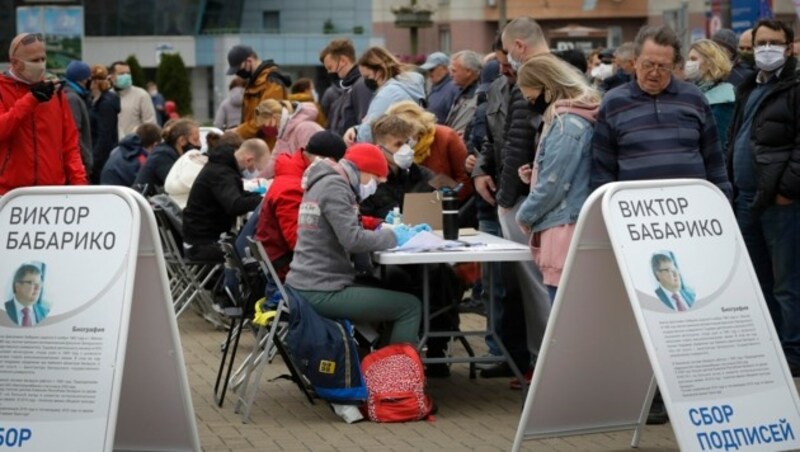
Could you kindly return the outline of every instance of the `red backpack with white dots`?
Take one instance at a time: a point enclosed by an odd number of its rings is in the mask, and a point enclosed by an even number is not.
[[[433,404],[429,396],[425,394],[426,383],[423,364],[415,347],[409,344],[394,344],[382,348],[366,356],[362,361],[362,373],[366,383],[368,395],[364,410],[367,417],[374,422],[405,422],[426,419],[431,415]]]

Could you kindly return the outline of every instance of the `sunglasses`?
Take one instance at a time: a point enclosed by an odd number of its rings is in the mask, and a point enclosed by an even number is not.
[[[43,34],[39,33],[29,33],[17,42],[11,53],[13,56],[16,52],[16,51],[20,45],[29,45],[37,41],[44,42],[44,38]]]

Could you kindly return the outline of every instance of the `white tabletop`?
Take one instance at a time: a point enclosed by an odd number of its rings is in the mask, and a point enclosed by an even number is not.
[[[520,244],[479,231],[478,235],[463,236],[459,237],[460,241],[475,245],[462,250],[444,250],[417,252],[382,251],[373,253],[374,260],[379,264],[388,265],[470,262],[492,262],[523,261],[532,260],[532,255],[528,246]]]

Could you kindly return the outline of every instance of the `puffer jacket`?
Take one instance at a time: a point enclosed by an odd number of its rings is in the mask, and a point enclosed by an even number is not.
[[[288,99],[288,88],[291,84],[290,78],[278,71],[277,65],[270,59],[261,63],[249,81],[244,93],[242,108],[242,123],[235,131],[244,139],[255,138],[259,130],[256,120],[256,107],[263,101],[268,99],[283,100]],[[274,139],[267,140],[270,147],[274,146]]]
[[[29,186],[56,185],[82,185],[88,183],[87,176],[80,154],[77,131],[69,104],[63,91],[56,93],[49,101],[41,103],[31,94],[29,85],[15,79],[9,74],[2,74],[0,78],[0,196],[15,188]]]
[[[518,175],[518,167],[533,161],[536,149],[538,131],[542,123],[542,116],[534,112],[530,104],[524,97],[519,87],[515,85],[511,90],[511,99],[509,105],[505,136],[505,142],[501,152],[501,159],[500,176],[497,182],[497,192],[496,196],[497,204],[504,208],[511,208],[523,197],[527,196],[528,186],[522,182]]]
[[[293,105],[295,110],[291,115],[285,125],[280,131],[274,147],[269,161],[261,176],[269,179],[274,176],[274,169],[275,161],[280,155],[287,154],[292,154],[299,149],[305,148],[312,135],[320,131],[325,130],[316,122],[317,112],[317,107],[312,103],[298,103]]]
[[[782,68],[778,81],[762,100],[755,113],[750,139],[750,147],[757,177],[757,189],[752,207],[753,215],[758,216],[767,208],[774,204],[776,196],[779,194],[796,202],[800,201],[800,72],[797,72],[797,58],[791,57]],[[743,111],[749,97],[756,85],[756,74],[753,74],[740,85],[737,94],[737,100],[733,123],[730,129],[727,151],[727,165],[729,177],[733,180],[733,171],[732,167],[734,140],[742,126]]]

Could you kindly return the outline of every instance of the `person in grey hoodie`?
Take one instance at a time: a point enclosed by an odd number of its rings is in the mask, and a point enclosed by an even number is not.
[[[242,105],[244,93],[244,88],[247,82],[239,77],[234,77],[229,86],[229,96],[221,102],[215,115],[213,125],[222,130],[226,130],[230,128],[237,127],[241,122]]]
[[[360,58],[358,64],[366,86],[375,92],[366,114],[360,124],[347,130],[344,136],[345,142],[349,145],[355,142],[372,142],[371,129],[371,123],[386,112],[391,105],[404,100],[410,100],[418,104],[423,105],[426,99],[424,77],[401,63],[387,50],[381,47],[370,47]]]
[[[350,257],[355,253],[366,253],[389,249],[404,243],[423,228],[413,228],[403,225],[373,231],[364,229],[359,220],[357,201],[365,199],[373,194],[379,183],[387,179],[388,165],[380,149],[375,145],[363,143],[350,147],[338,163],[323,159],[316,160],[306,171],[303,187],[305,191],[299,210],[297,240],[286,283],[300,292],[320,315],[331,318],[345,318],[353,321],[374,322],[392,322],[392,327],[389,342],[417,344],[422,302],[414,295],[355,284],[356,273]]]

